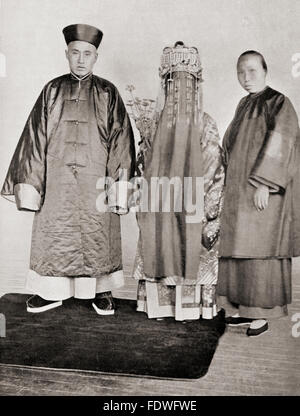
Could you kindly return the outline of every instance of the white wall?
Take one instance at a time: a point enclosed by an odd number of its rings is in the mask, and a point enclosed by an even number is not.
[[[156,98],[159,83],[158,68],[162,48],[182,39],[187,45],[199,47],[204,69],[204,108],[217,122],[221,136],[232,118],[237,102],[244,94],[237,81],[235,71],[236,60],[240,53],[248,49],[255,49],[264,54],[269,68],[269,85],[288,95],[300,115],[300,78],[292,76],[292,56],[300,50],[300,1],[296,0],[2,0],[0,8],[0,50],[6,57],[6,77],[0,77],[0,179],[1,187],[10,160],[28,115],[41,89],[47,81],[69,71],[64,54],[65,46],[62,30],[64,26],[74,23],[86,23],[97,26],[105,33],[99,50],[100,58],[95,67],[95,73],[113,82],[119,89],[125,101],[129,98],[125,90],[126,84],[134,84],[137,88],[136,94],[144,98]],[[26,251],[30,240],[28,232],[32,218],[28,214],[16,212],[14,205],[0,198],[0,248],[10,247],[10,253]]]

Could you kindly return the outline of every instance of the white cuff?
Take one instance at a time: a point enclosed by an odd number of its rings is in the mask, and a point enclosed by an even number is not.
[[[41,201],[41,197],[37,190],[33,186],[29,184],[19,183],[14,186],[14,192],[17,208],[19,210],[24,210],[37,211],[40,209]]]
[[[108,203],[109,211],[112,212],[119,214],[124,214],[128,213],[128,182],[126,181],[118,181],[113,183],[111,187],[107,190]]]

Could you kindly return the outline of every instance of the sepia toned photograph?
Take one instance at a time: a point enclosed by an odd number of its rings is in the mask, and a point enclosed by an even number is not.
[[[99,398],[98,412],[200,411],[199,396],[300,396],[300,1],[287,0],[0,0],[0,392],[0,396],[86,396]]]

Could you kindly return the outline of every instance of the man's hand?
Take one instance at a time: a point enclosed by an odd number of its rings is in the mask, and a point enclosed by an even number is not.
[[[259,211],[263,210],[266,208],[267,208],[269,200],[269,187],[265,185],[261,184],[262,185],[259,185],[254,194],[254,202],[255,208]]]

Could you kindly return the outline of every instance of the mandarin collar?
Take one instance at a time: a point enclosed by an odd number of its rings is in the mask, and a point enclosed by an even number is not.
[[[266,92],[266,90],[270,88],[267,84],[264,89],[258,92],[254,93],[251,93],[247,96],[251,99],[254,99],[260,96]]]
[[[94,74],[91,72],[80,78],[81,77],[79,77],[71,71],[70,74],[70,78],[75,81],[82,82],[89,80],[92,76]]]

